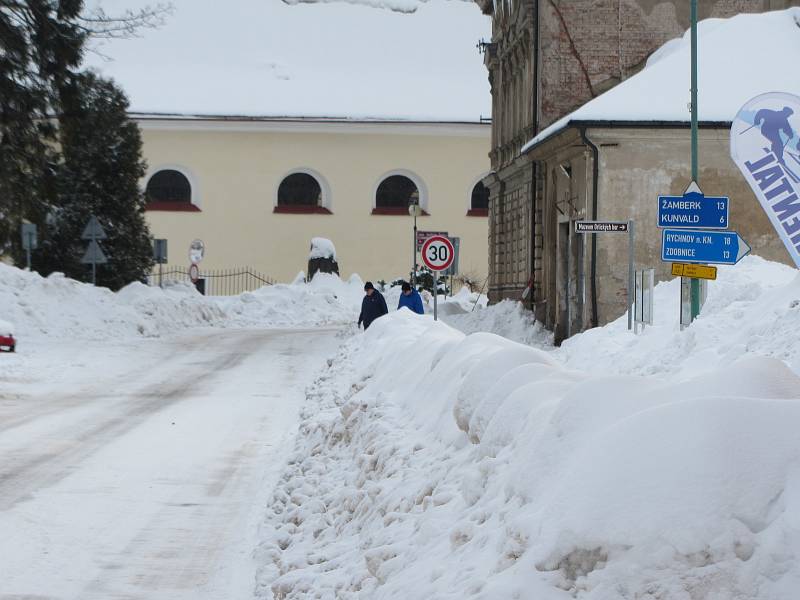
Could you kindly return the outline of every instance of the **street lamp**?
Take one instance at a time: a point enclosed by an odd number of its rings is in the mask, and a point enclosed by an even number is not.
[[[413,269],[411,279],[411,286],[416,287],[417,261],[417,217],[422,214],[422,209],[419,204],[419,192],[415,189],[410,196],[408,209],[409,213],[414,219],[413,226],[413,237],[412,241],[413,259]]]

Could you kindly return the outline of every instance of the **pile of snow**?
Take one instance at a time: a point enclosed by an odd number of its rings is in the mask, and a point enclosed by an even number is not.
[[[493,333],[520,343],[538,347],[552,347],[553,335],[535,320],[533,313],[524,307],[522,303],[512,300],[504,300],[494,305],[464,312],[460,314],[453,314],[444,316],[442,321],[466,334],[481,332]]]
[[[221,324],[226,316],[214,301],[198,294],[191,286],[177,284],[160,289],[137,283],[131,284],[118,293],[66,278],[58,273],[45,278],[34,272],[25,271],[0,263],[0,308],[2,316],[16,325],[16,333],[21,345],[30,340],[43,339],[72,339],[99,340],[135,336],[156,336],[186,328]]]
[[[107,289],[75,281],[58,274],[46,277],[0,263],[0,316],[14,324],[21,346],[30,342],[36,344],[58,339],[85,340],[123,339],[130,337],[155,337],[195,327],[211,326],[226,327],[310,327],[356,323],[363,294],[363,282],[356,274],[346,282],[333,275],[318,273],[310,283],[280,284],[230,297],[204,297],[188,284],[167,282],[163,289],[134,282],[116,293]]]
[[[397,119],[480,122],[480,117],[491,115],[491,97],[485,69],[473,50],[478,39],[491,37],[491,21],[474,2],[438,0],[423,3],[412,0],[388,0],[384,2],[413,15],[375,9],[355,3],[289,5],[279,0],[228,0],[223,4],[209,0],[170,0],[174,9],[161,28],[141,30],[135,38],[104,40],[96,53],[86,53],[85,64],[112,78],[127,92],[133,113],[191,116],[306,117],[350,119]],[[101,6],[112,16],[155,3],[150,0],[89,0],[88,7]]]
[[[400,310],[376,321],[366,333],[348,342],[309,391],[293,455],[274,494],[262,532],[258,594],[265,598],[444,598],[568,600],[703,599],[795,600],[800,579],[800,378],[780,358],[793,362],[800,347],[800,278],[783,267],[752,258],[735,269],[722,270],[700,320],[682,333],[677,329],[677,307],[670,305],[675,285],[658,286],[655,315],[665,323],[636,338],[617,323],[575,338],[565,352],[545,352],[485,332],[466,336],[441,323]],[[633,371],[658,375],[618,375]],[[664,357],[668,341],[674,353]]]
[[[364,283],[358,275],[351,276],[349,280],[343,281],[335,275],[318,272],[310,283],[278,284],[227,298],[221,297],[216,299],[234,325],[245,327],[310,327],[358,322]]]
[[[796,269],[755,256],[747,256],[737,266],[718,266],[718,280],[709,283],[708,299],[699,317],[688,330],[681,332],[678,327],[680,280],[676,279],[656,285],[654,300],[654,326],[648,326],[638,337],[627,333],[627,317],[621,318],[605,327],[591,330],[565,341],[558,351],[559,359],[570,367],[601,373],[672,375],[679,372],[685,376],[704,371],[710,368],[724,367],[749,354],[773,357],[783,361],[800,375],[800,345],[797,340],[800,329],[800,276]]]
[[[0,335],[14,335],[15,328],[12,323],[8,322],[9,321],[0,320]]]
[[[800,8],[795,7],[784,10],[757,14],[741,14],[728,19],[709,19],[698,24],[698,70],[700,81],[698,92],[699,117],[701,121],[731,122],[747,101],[767,91],[779,91],[800,95],[800,77],[787,77],[783,62],[775,59],[775,48],[784,56],[800,56]],[[654,54],[642,71],[589,102],[544,130],[524,147],[523,151],[555,134],[572,123],[584,121],[669,121],[688,122],[690,117],[687,107],[687,92],[690,88],[690,31],[680,39],[668,42]]]
[[[328,239],[319,237],[312,238],[309,256],[309,260],[324,258],[336,260],[336,252],[335,247],[332,241]]]

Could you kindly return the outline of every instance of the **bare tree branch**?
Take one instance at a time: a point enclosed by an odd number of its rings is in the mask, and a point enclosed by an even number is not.
[[[110,15],[99,7],[82,14],[79,18],[79,25],[91,39],[115,39],[137,37],[142,29],[153,29],[163,26],[166,21],[166,17],[173,13],[175,7],[169,2],[162,2],[136,10],[127,10],[119,15]]]

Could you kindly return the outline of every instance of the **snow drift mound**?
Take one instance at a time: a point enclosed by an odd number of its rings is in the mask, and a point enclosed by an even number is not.
[[[118,339],[134,336],[153,337],[197,326],[308,327],[357,322],[364,283],[356,275],[346,282],[333,275],[319,273],[312,282],[269,286],[233,297],[203,297],[190,284],[168,283],[163,289],[134,282],[117,292],[68,279],[58,273],[45,278],[35,273],[0,264],[0,317],[15,326],[17,336],[22,343],[36,339],[70,339],[89,340]]]
[[[667,374],[679,373],[683,377],[715,367],[723,367],[748,354],[771,356],[784,361],[800,375],[800,277],[797,270],[756,256],[747,256],[735,267],[718,267],[718,279],[709,285],[708,299],[699,318],[682,333],[678,327],[680,280],[676,279],[656,285],[654,300],[655,324],[636,337],[628,333],[626,316],[605,327],[594,329],[565,341],[558,352],[561,360],[572,367],[604,373]]]
[[[295,450],[273,499],[260,552],[259,594],[267,598],[421,598],[638,600],[661,598],[667,600],[795,600],[800,578],[800,378],[777,357],[793,359],[800,329],[794,327],[800,288],[795,273],[754,258],[722,278],[701,320],[682,333],[672,324],[635,339],[617,323],[575,339],[569,352],[543,352],[485,332],[466,336],[440,323],[402,311],[377,320],[367,332],[348,343],[310,390]],[[636,362],[634,371],[660,373],[667,341],[678,345],[667,377],[625,374],[624,360]],[[656,295],[657,311],[667,310],[674,284],[665,284]],[[592,370],[616,364],[618,368],[593,375]],[[702,368],[682,369],[693,360],[702,361]],[[714,335],[714,342],[702,343],[700,334]]]
[[[553,338],[552,333],[547,331],[540,323],[536,322],[532,312],[524,308],[520,302],[511,300],[504,300],[494,305],[481,307],[480,303],[473,311],[471,307],[460,314],[445,315],[443,319],[447,324],[466,334],[481,332],[493,333],[523,344],[540,347],[547,347],[552,346]]]
[[[226,316],[215,302],[200,295],[188,285],[173,285],[161,289],[133,283],[116,294],[107,289],[77,282],[57,273],[45,278],[34,272],[28,272],[0,263],[0,317],[13,323],[21,343],[36,338],[110,339],[131,336],[155,336],[193,326],[221,324]]]
[[[345,282],[335,275],[318,272],[310,283],[279,284],[263,287],[255,291],[228,298],[218,298],[220,305],[231,318],[231,324],[239,326],[306,327],[357,322],[363,293],[363,282],[358,275],[353,275]]]

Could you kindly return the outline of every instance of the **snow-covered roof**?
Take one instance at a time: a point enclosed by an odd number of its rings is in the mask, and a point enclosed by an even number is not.
[[[698,119],[707,122],[731,122],[739,110],[749,99],[766,92],[781,91],[800,95],[800,77],[793,66],[795,58],[800,57],[800,8],[795,8],[759,14],[741,14],[728,19],[708,19],[698,23]],[[688,31],[682,38],[668,42],[651,56],[645,69],[546,128],[523,147],[523,153],[572,124],[584,122],[690,122],[689,107],[691,82],[691,54],[690,35]]]
[[[423,4],[413,0],[395,0],[388,5],[415,12],[400,12],[351,3],[304,3],[291,6],[278,0],[172,0],[174,10],[161,28],[141,31],[138,38],[106,41],[95,53],[87,53],[86,64],[113,78],[127,91],[133,113],[185,115],[269,117],[324,117],[331,118],[478,122],[491,114],[491,100],[486,72],[475,46],[479,38],[491,36],[491,23],[475,3],[461,0],[432,0]],[[93,0],[109,14],[121,13],[126,9],[154,3],[150,0]],[[383,0],[372,0],[375,5],[384,5]]]

